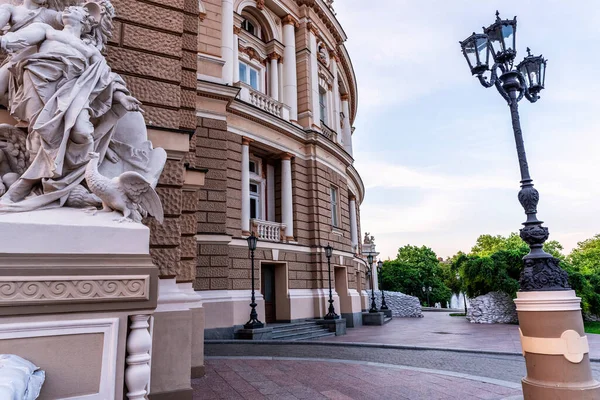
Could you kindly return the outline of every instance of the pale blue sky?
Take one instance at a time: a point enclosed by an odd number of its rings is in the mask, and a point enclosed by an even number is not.
[[[541,196],[538,215],[550,229],[551,239],[559,240],[568,251],[580,241],[600,232],[600,75],[600,4],[596,1],[539,0],[535,1],[397,0],[336,0],[334,4],[338,17],[349,38],[346,44],[353,61],[359,85],[359,108],[354,139],[356,165],[368,189],[361,211],[362,230],[371,232],[384,258],[395,256],[398,247],[408,244],[430,246],[442,257],[450,256],[459,250],[469,251],[479,233],[506,234],[519,229],[525,216],[517,198],[520,179],[508,107],[494,88],[485,89],[471,76],[457,41],[493,22],[496,9],[505,17],[517,16],[517,62],[523,58],[527,45],[536,54],[542,53],[548,60],[546,87],[537,103],[520,102],[521,118],[532,176]]]

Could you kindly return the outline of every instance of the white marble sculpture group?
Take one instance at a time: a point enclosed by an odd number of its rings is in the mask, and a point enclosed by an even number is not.
[[[149,213],[162,222],[162,207],[154,189],[166,161],[164,149],[153,149],[147,138],[147,131],[139,101],[130,94],[123,79],[110,70],[103,53],[113,27],[114,8],[109,0],[24,0],[20,5],[6,4],[0,5],[0,27],[6,27],[0,39],[1,52],[8,55],[0,68],[0,102],[19,123],[17,128],[6,124],[0,125],[0,213],[29,211],[58,207],[98,208],[102,205],[102,211],[120,210],[124,218],[138,222]]]

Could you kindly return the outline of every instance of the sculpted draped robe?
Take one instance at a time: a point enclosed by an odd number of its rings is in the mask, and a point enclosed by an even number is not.
[[[118,121],[126,112],[122,106],[113,102],[114,92],[121,91],[128,94],[125,84],[119,75],[112,73],[103,56],[92,63],[86,56],[67,44],[54,40],[46,40],[39,46],[28,47],[11,58],[9,67],[12,76],[9,88],[9,109],[12,116],[29,124],[28,147],[33,161],[28,169],[0,200],[0,212],[20,211],[63,206],[71,190],[83,181],[89,151],[97,152],[103,161],[112,134]],[[93,126],[93,141],[83,144],[72,141],[72,130],[78,116],[87,110],[90,116],[90,122]],[[13,202],[14,195],[21,198],[20,193],[29,182],[35,183],[27,198]]]

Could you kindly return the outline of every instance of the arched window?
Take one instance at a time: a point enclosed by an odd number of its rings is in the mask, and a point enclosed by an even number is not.
[[[257,31],[258,31],[257,27],[255,27],[254,23],[248,20],[249,19],[245,19],[242,21],[241,28],[243,29],[249,33],[256,36]]]

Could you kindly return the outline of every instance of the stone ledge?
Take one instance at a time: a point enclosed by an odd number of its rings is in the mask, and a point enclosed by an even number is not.
[[[273,335],[273,328],[269,327],[253,329],[240,329],[235,332],[236,339],[247,340],[271,340]]]
[[[342,318],[338,318],[336,319],[319,319],[315,321],[317,325],[322,325],[327,326],[330,332],[335,332],[335,336],[341,336],[346,334],[346,319]]]
[[[362,315],[363,321],[363,325],[373,325],[380,326],[384,325],[385,315],[383,312],[378,312],[374,313],[368,312],[363,312]]]

